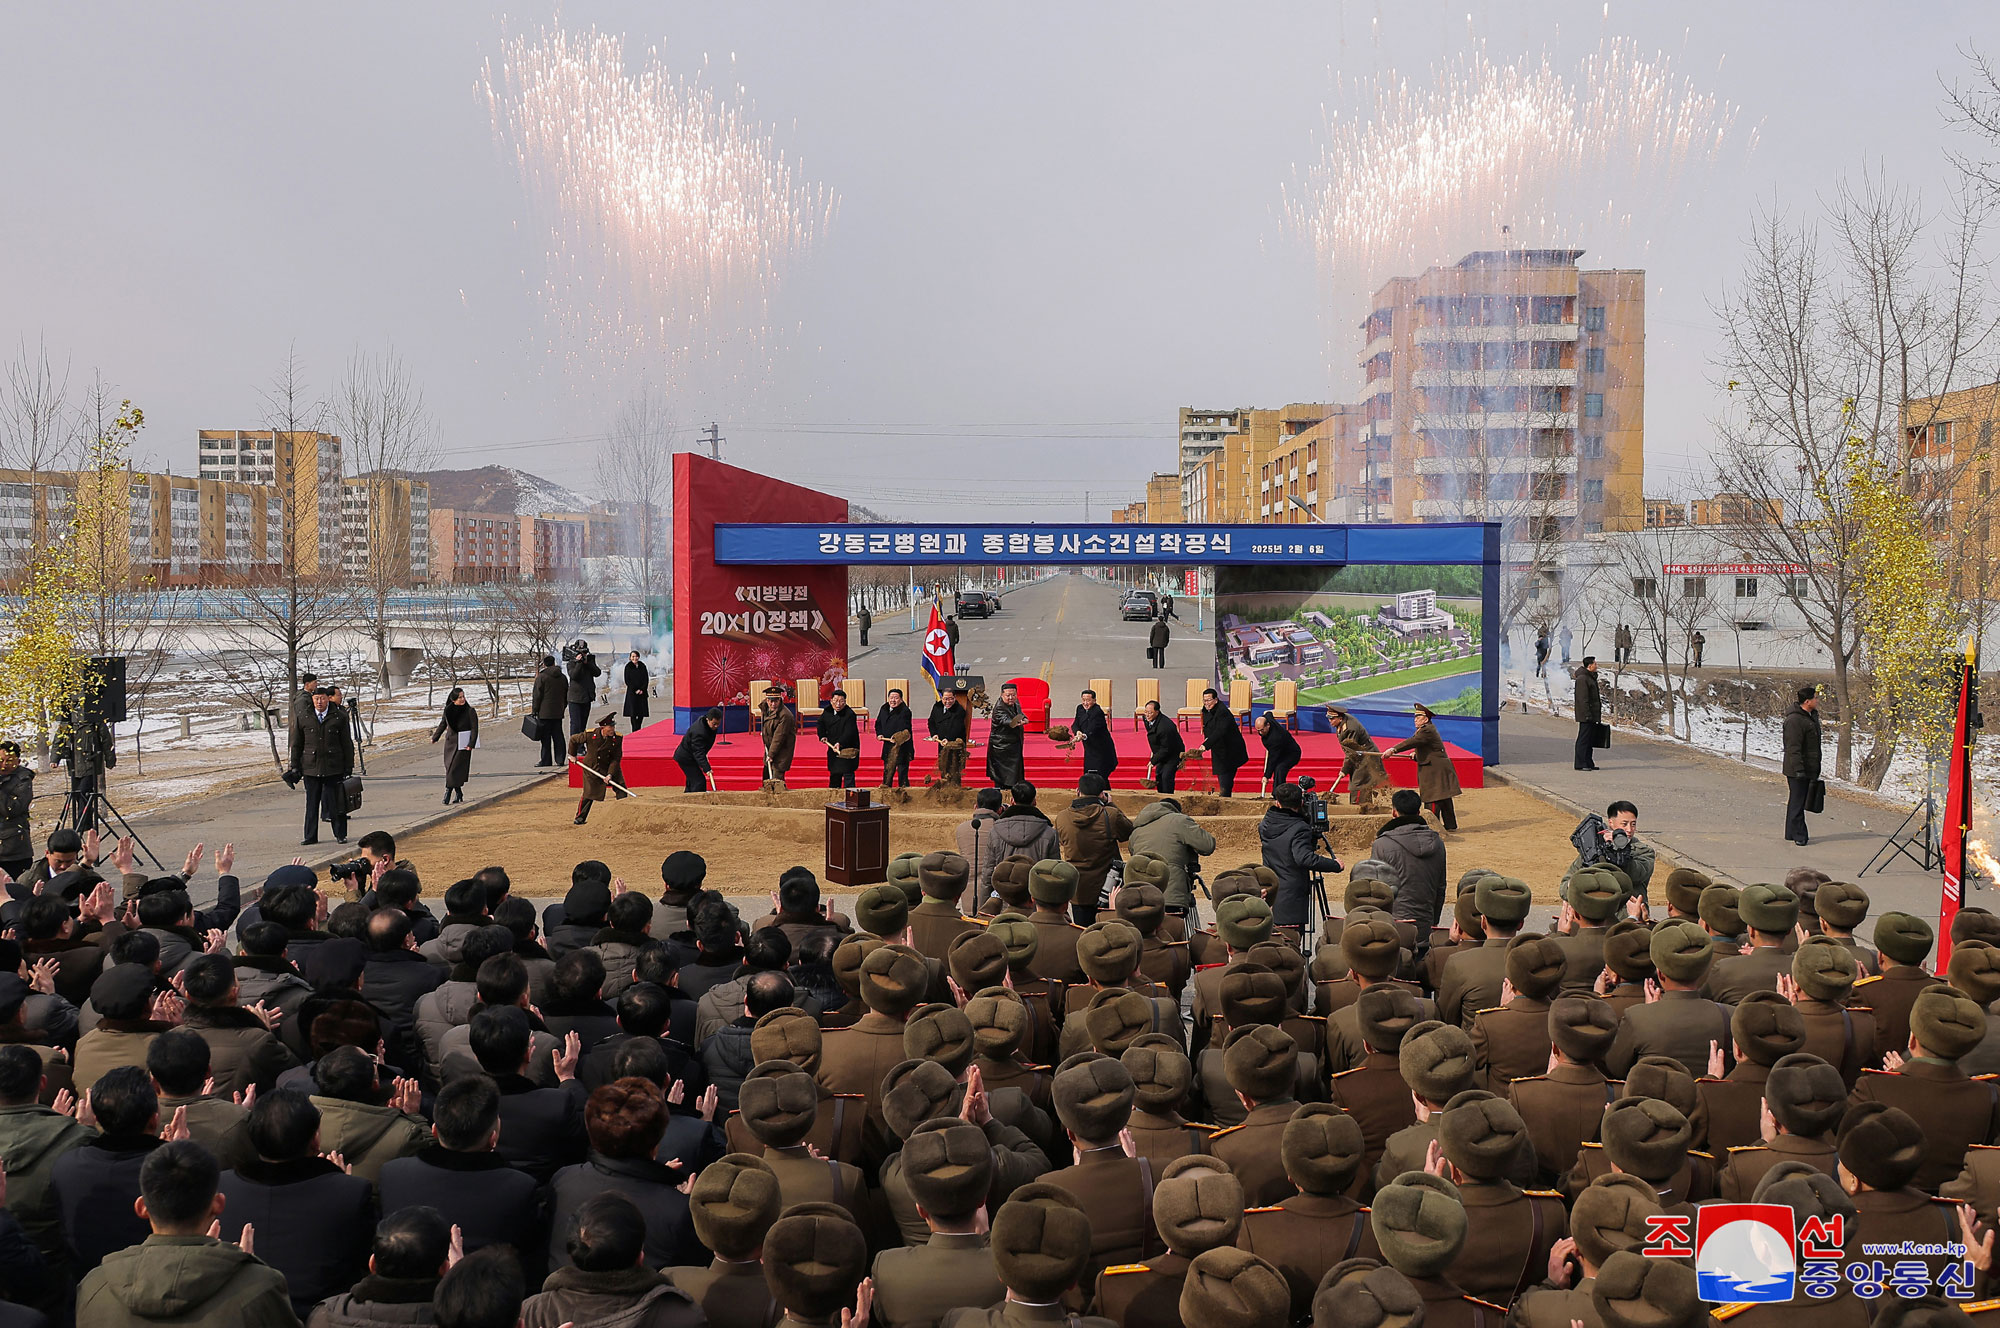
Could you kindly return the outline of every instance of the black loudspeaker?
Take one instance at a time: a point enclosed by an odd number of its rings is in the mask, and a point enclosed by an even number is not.
[[[113,724],[127,721],[126,656],[92,657],[90,661],[83,706],[87,715],[96,720]]]

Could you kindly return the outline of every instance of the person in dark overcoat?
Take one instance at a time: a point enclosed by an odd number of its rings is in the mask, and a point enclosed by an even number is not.
[[[1805,815],[1806,801],[1814,783],[1821,778],[1822,739],[1817,688],[1809,685],[1798,688],[1796,703],[1785,716],[1783,727],[1783,773],[1789,785],[1785,831],[1786,838],[1798,846],[1806,846],[1809,841]]]
[[[1594,731],[1602,721],[1601,693],[1595,656],[1586,656],[1573,676],[1574,686],[1573,710],[1578,729],[1574,757],[1574,770],[1597,770],[1594,757]]]
[[[690,793],[707,792],[711,770],[708,754],[718,737],[724,718],[720,708],[712,708],[692,723],[676,747],[673,758],[685,776],[684,791]]]
[[[875,730],[882,743],[883,787],[909,787],[909,768],[913,750],[914,718],[901,690],[892,688],[875,716]]]
[[[475,708],[467,702],[463,687],[454,687],[448,696],[440,719],[430,737],[434,744],[448,735],[449,746],[444,753],[445,803],[463,802],[463,787],[469,777],[473,749],[478,739],[478,716]]]
[[[1170,633],[1163,615],[1154,621],[1149,630],[1149,640],[1148,658],[1152,666],[1159,669],[1165,669],[1164,653],[1170,639]]]
[[[544,655],[534,682],[531,698],[531,709],[537,724],[541,751],[536,768],[550,767],[560,764],[559,755],[562,737],[562,723],[567,692],[567,681],[554,656]]]
[[[632,732],[639,732],[649,714],[649,702],[650,674],[637,649],[631,651],[623,668],[623,680],[625,697],[622,712],[631,722]]]
[[[1462,792],[1459,780],[1444,743],[1434,724],[1434,712],[1420,703],[1413,706],[1415,725],[1412,735],[1390,749],[1387,756],[1410,751],[1418,764],[1418,794],[1439,817],[1446,832],[1457,830],[1453,800]]]
[[[334,688],[322,685],[315,693],[313,712],[294,727],[290,736],[287,783],[304,782],[306,799],[303,845],[316,843],[322,804],[328,807],[336,841],[347,842],[347,804],[343,782],[352,771],[354,762],[353,734],[346,710],[334,706]]]
[[[566,695],[569,713],[570,732],[573,737],[583,732],[588,711],[596,693],[596,680],[602,672],[593,653],[589,652],[586,642],[579,641],[573,644],[574,654],[568,661]]]
[[[1019,703],[1017,685],[1010,681],[1002,685],[999,700],[991,707],[986,772],[991,785],[1001,789],[1009,789],[1024,778],[1024,735],[1028,719]]]
[[[33,794],[34,771],[21,762],[19,744],[11,741],[0,742],[0,869],[16,880],[27,872],[35,859],[29,825]]]
[[[1233,786],[1237,770],[1247,762],[1247,747],[1235,717],[1213,687],[1203,691],[1202,708],[1202,744],[1194,754],[1199,755],[1205,752],[1209,757],[1220,795],[1226,797],[1233,796]]]
[[[1301,750],[1297,741],[1283,724],[1267,713],[1256,720],[1256,731],[1262,742],[1266,755],[1263,777],[1271,791],[1287,782],[1290,774],[1301,758]]]
[[[1083,774],[1097,774],[1108,779],[1118,764],[1115,743],[1109,731],[1107,718],[1094,691],[1087,689],[1082,692],[1073,720],[1072,733],[1082,746]]]
[[[859,765],[859,733],[858,718],[848,705],[845,690],[837,688],[832,691],[820,716],[817,728],[817,736],[827,747],[827,767],[830,788],[855,788],[855,775]]]
[[[765,750],[765,777],[769,780],[783,782],[794,760],[796,738],[799,726],[797,715],[786,702],[784,689],[775,683],[764,689],[758,712],[758,726]]]
[[[1143,724],[1147,737],[1154,786],[1159,792],[1170,794],[1175,791],[1175,777],[1185,749],[1176,718],[1165,715],[1157,701],[1148,701],[1145,708]]]

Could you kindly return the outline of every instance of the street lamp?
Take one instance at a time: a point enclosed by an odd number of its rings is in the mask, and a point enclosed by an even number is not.
[[[1324,523],[1319,515],[1294,495],[1287,494],[1287,503],[1305,513],[1314,523]]]

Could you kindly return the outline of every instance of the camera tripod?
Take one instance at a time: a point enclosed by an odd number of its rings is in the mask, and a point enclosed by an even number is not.
[[[1326,891],[1325,873],[1314,872],[1309,874],[1309,893],[1306,903],[1305,915],[1300,934],[1301,952],[1310,959],[1315,947],[1315,939],[1320,929],[1320,920],[1333,917]],[[1338,855],[1327,841],[1325,831],[1315,831],[1316,844],[1328,857],[1338,861]]]
[[[82,780],[72,779],[71,789],[58,815],[56,829],[71,828],[82,834],[102,824],[115,827],[121,837],[129,837],[139,850],[159,869],[165,867],[117,808],[103,788],[103,776],[100,772]]]

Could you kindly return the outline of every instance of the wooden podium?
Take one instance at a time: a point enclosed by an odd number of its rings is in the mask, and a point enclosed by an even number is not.
[[[885,804],[871,804],[869,790],[847,790],[845,800],[825,803],[825,867],[827,880],[836,885],[861,886],[885,882],[889,858],[888,837],[889,807]]]

